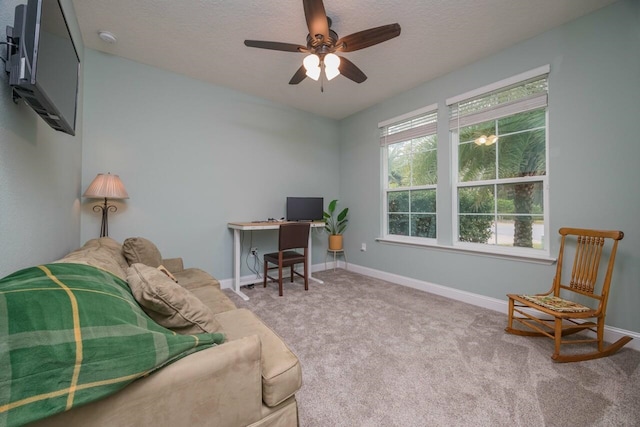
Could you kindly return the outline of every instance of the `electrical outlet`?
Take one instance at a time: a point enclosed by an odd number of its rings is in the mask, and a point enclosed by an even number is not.
[[[258,248],[256,247],[252,247],[250,250],[251,257],[252,256],[257,256],[257,254]]]
[[[361,246],[361,251],[365,252],[367,250],[367,246],[366,243],[362,243]]]

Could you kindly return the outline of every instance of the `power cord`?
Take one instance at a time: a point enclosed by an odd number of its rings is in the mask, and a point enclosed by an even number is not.
[[[253,265],[250,264],[249,258],[251,254],[251,248],[253,245],[253,231],[250,231],[249,249],[246,254],[245,259],[245,264],[249,270],[256,276],[256,279],[263,279],[260,273],[262,269],[262,263],[259,258],[257,250],[256,251],[253,258]],[[241,253],[244,252],[244,234],[243,232],[241,242]]]

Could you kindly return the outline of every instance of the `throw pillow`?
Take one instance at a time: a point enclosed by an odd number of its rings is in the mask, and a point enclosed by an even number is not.
[[[214,317],[213,312],[193,294],[173,281],[158,269],[139,263],[134,263],[127,271],[127,281],[134,297],[146,313],[155,321],[162,326],[181,334],[214,333],[221,327]]]
[[[157,268],[162,262],[162,257],[157,247],[150,240],[140,237],[135,237],[133,238],[129,238],[124,241],[122,248],[123,253],[129,264],[140,263]]]
[[[162,272],[168,277],[176,283],[178,283],[178,281],[176,277],[163,265],[161,265],[157,267],[158,270]]]

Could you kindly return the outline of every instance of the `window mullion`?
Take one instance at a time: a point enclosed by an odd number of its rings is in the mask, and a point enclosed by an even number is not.
[[[516,184],[526,182],[532,182],[545,181],[546,175],[534,175],[530,176],[519,177],[509,178],[503,178],[487,180],[471,181],[461,182],[457,183],[457,187],[461,188],[468,187],[484,186],[496,184],[500,185],[505,184]]]

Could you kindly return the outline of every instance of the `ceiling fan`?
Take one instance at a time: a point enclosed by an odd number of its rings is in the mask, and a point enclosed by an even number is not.
[[[357,83],[362,83],[368,78],[358,67],[346,58],[335,55],[339,53],[357,51],[383,42],[398,36],[401,31],[400,25],[396,23],[368,29],[339,38],[336,32],[331,29],[331,19],[327,17],[322,0],[303,0],[304,12],[309,32],[306,46],[279,42],[251,40],[245,40],[244,44],[249,47],[291,52],[308,53],[309,55],[304,59],[303,64],[295,73],[288,83],[292,85],[298,84],[307,77],[318,80],[321,74],[321,68],[324,67],[326,78],[330,80],[340,74]]]

